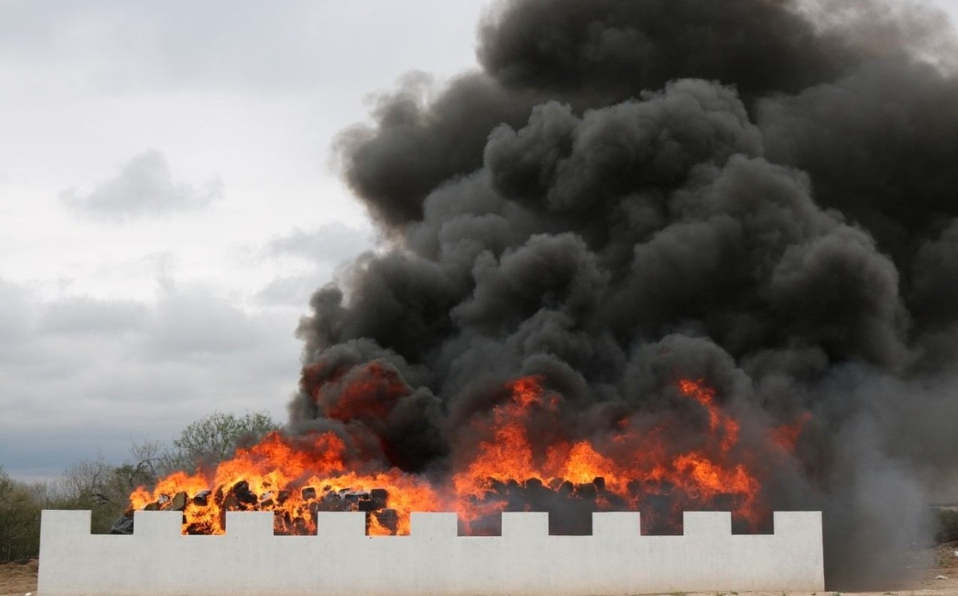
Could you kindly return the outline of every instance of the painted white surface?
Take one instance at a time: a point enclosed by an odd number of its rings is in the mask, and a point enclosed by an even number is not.
[[[824,590],[821,512],[775,512],[773,535],[732,535],[730,513],[685,512],[683,536],[641,536],[639,513],[594,513],[592,536],[549,536],[547,513],[504,513],[501,536],[483,537],[457,536],[457,519],[454,513],[412,513],[411,536],[366,537],[363,513],[319,513],[317,536],[272,536],[272,512],[227,513],[225,536],[185,536],[180,533],[181,514],[174,512],[136,512],[134,535],[90,535],[90,511],[43,511],[39,582],[39,596],[116,596],[374,595],[409,596],[448,595],[558,595],[567,596],[688,591]]]

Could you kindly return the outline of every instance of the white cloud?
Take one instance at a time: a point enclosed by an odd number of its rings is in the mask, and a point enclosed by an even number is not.
[[[0,464],[15,477],[54,476],[79,459],[103,456],[112,461],[120,461],[132,443],[149,438],[168,441],[189,423],[215,410],[239,412],[267,409],[279,421],[298,380],[300,343],[293,337],[295,320],[267,312],[244,311],[230,299],[203,287],[168,285],[152,303],[73,297],[44,302],[25,287],[0,281],[0,316],[1,329],[15,334],[0,333]]]
[[[135,156],[123,165],[115,178],[98,184],[92,192],[84,195],[71,188],[60,194],[64,202],[70,207],[85,215],[98,219],[121,220],[143,217],[156,217],[179,211],[200,210],[222,197],[223,185],[221,180],[214,179],[197,188],[187,184],[174,181],[165,156],[157,149],[149,149]]]
[[[89,333],[115,334],[142,329],[149,313],[145,304],[128,300],[96,300],[86,297],[71,297],[46,304],[39,326],[39,332],[50,334]]]
[[[176,290],[163,296],[156,306],[145,339],[145,347],[147,354],[156,359],[175,360],[197,354],[231,354],[250,350],[264,343],[268,331],[255,319],[227,300],[220,298],[201,290]]]
[[[273,257],[290,256],[300,257],[317,264],[337,264],[371,248],[373,244],[372,229],[358,229],[339,222],[331,222],[308,231],[296,228],[286,234],[275,237],[268,242],[265,249],[266,254]]]
[[[319,288],[332,280],[337,271],[363,252],[373,249],[375,244],[374,231],[370,228],[360,229],[334,220],[310,230],[296,228],[284,234],[273,237],[261,249],[252,249],[253,259],[294,260],[302,267],[296,274],[285,273],[277,276],[258,291],[255,297],[258,304],[265,306],[287,306],[305,309],[311,295]]]
[[[213,409],[235,411],[268,409],[280,421],[298,378],[301,343],[292,336],[299,316],[307,311],[309,294],[331,278],[340,261],[372,246],[361,206],[323,165],[334,133],[366,116],[365,95],[390,87],[403,72],[417,68],[446,77],[474,64],[474,34],[479,7],[487,1],[292,0],[276,3],[236,1],[132,3],[121,0],[0,2],[0,111],[9,116],[0,123],[0,420],[0,464],[15,475],[54,475],[82,457],[122,458],[132,440],[165,439]],[[229,182],[229,201],[212,202],[225,194],[214,174]],[[136,222],[103,229],[102,221]]]
[[[461,68],[471,60],[471,42],[477,22],[479,2],[445,2],[441,0],[418,0],[409,2],[310,0],[287,0],[270,3],[230,0],[195,2],[171,1],[151,3],[79,0],[66,4],[37,0],[4,7],[4,18],[0,20],[0,56],[15,55],[20,63],[56,63],[65,82],[76,88],[116,94],[163,90],[173,86],[191,88],[212,86],[275,94],[322,86],[360,85],[366,92],[375,90],[377,71],[391,71],[390,79],[413,67],[444,71]],[[414,53],[428,56],[431,64],[417,64],[409,56]],[[421,34],[428,25],[431,35]]]
[[[22,340],[29,335],[32,326],[33,310],[28,292],[24,289],[0,278],[0,339],[0,351],[6,346],[10,346]]]
[[[309,297],[321,286],[330,281],[330,276],[324,271],[318,270],[311,273],[278,277],[271,281],[256,294],[255,298],[257,303],[264,306],[281,306],[299,308],[308,303]]]

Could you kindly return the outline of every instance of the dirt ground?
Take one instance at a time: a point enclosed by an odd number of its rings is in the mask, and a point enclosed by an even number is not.
[[[10,563],[0,564],[0,595],[5,596],[22,596],[29,592],[36,594],[38,562],[34,559],[24,563]]]
[[[918,580],[905,589],[877,592],[859,592],[860,596],[958,596],[958,556],[954,555],[958,548],[958,542],[939,546],[935,551],[933,559],[935,563],[933,567],[923,570]],[[23,596],[29,592],[36,596],[38,561],[33,560],[23,563],[0,564],[0,596]],[[723,595],[717,592],[696,594],[683,594],[682,596],[839,596],[846,593],[830,592],[817,593],[799,592],[785,594],[781,592],[766,593],[732,594]]]

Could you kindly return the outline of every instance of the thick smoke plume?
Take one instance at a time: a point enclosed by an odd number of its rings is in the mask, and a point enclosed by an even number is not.
[[[339,282],[317,291],[298,333],[307,342],[301,392],[290,406],[293,430],[334,430],[353,450],[383,465],[440,478],[479,441],[470,434],[503,398],[502,384],[521,375],[537,375],[560,400],[560,413],[537,433],[602,442],[624,419],[649,421],[678,416],[686,430],[674,439],[694,444],[704,424],[676,398],[675,378],[702,379],[716,389],[722,407],[741,419],[744,445],[763,431],[811,415],[790,462],[771,470],[763,491],[772,508],[825,511],[827,580],[835,588],[888,580],[881,574],[898,550],[927,539],[927,502],[955,489],[958,466],[958,194],[958,81],[946,60],[955,46],[942,14],[876,1],[798,3],[779,0],[515,0],[497,5],[480,27],[478,55],[483,70],[464,74],[438,91],[411,83],[380,100],[372,123],[343,133],[340,146],[346,179],[383,229],[391,249],[359,258]]]

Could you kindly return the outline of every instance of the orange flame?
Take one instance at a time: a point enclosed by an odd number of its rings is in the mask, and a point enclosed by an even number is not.
[[[794,423],[784,425],[771,430],[770,437],[773,443],[786,452],[792,452],[798,441],[806,424],[812,419],[812,413],[804,412]]]
[[[448,485],[431,483],[423,477],[392,469],[372,469],[361,453],[350,455],[346,442],[333,432],[296,437],[273,433],[251,448],[243,449],[208,473],[173,473],[150,490],[140,487],[130,497],[131,508],[177,508],[184,512],[184,533],[223,533],[226,510],[259,510],[275,512],[274,531],[283,534],[308,534],[316,532],[316,513],[324,510],[367,511],[368,534],[407,534],[412,511],[457,511],[467,533],[482,533],[490,518],[504,510],[568,504],[594,511],[623,509],[643,511],[647,523],[669,526],[666,519],[688,509],[723,509],[755,528],[769,512],[761,500],[761,483],[740,452],[740,423],[718,405],[716,391],[700,380],[679,379],[676,386],[680,395],[697,403],[707,417],[707,433],[692,447],[677,447],[673,438],[682,430],[673,419],[645,429],[630,419],[622,422],[617,433],[589,440],[584,437],[543,441],[543,430],[559,425],[562,396],[545,390],[539,377],[524,377],[506,384],[507,399],[492,409],[489,416],[472,423],[477,443],[455,449],[451,457],[455,470]],[[336,374],[331,379],[340,401],[324,400],[321,386],[314,398],[330,416],[345,420],[371,418],[389,411],[396,398],[410,393],[407,386],[392,372],[377,365],[368,365],[359,376]],[[790,452],[809,416],[769,432],[769,446]]]

